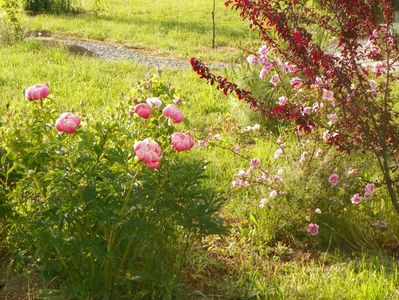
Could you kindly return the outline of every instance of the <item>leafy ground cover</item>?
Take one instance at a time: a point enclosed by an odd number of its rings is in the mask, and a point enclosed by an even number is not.
[[[195,149],[195,154],[212,162],[208,166],[208,185],[220,190],[228,190],[227,204],[223,212],[227,222],[230,226],[231,235],[226,238],[208,238],[191,250],[190,263],[187,267],[186,287],[185,291],[186,297],[231,298],[289,299],[296,298],[321,298],[364,299],[370,296],[374,299],[395,298],[397,291],[397,261],[383,252],[376,254],[361,254],[361,249],[346,255],[327,248],[324,252],[305,252],[295,249],[295,245],[282,243],[269,247],[261,234],[257,234],[256,222],[261,222],[249,214],[251,205],[257,206],[259,199],[255,199],[248,195],[240,195],[231,190],[231,182],[237,170],[248,163],[245,159],[241,159],[228,150],[218,147],[207,147],[203,149]],[[21,104],[23,87],[32,82],[39,82],[49,78],[63,109],[77,109],[81,111],[99,113],[103,110],[111,109],[122,98],[128,96],[120,91],[129,91],[133,83],[147,72],[145,68],[127,63],[100,62],[94,58],[75,57],[62,49],[46,48],[36,42],[25,42],[16,45],[3,47],[0,52],[0,62],[2,69],[6,71],[1,74],[2,100],[1,105],[3,112],[7,102],[16,107]],[[183,111],[191,120],[190,127],[197,128],[197,138],[220,133],[223,141],[233,144],[241,139],[240,135],[235,134],[237,128],[243,128],[257,121],[256,116],[248,117],[245,106],[236,103],[218,94],[210,87],[205,86],[190,73],[179,71],[165,71],[162,76],[179,86],[179,94],[184,102]],[[258,155],[264,160],[271,159],[275,150],[256,135],[245,146],[253,156]],[[38,293],[43,290],[43,285],[39,285],[31,293]]]

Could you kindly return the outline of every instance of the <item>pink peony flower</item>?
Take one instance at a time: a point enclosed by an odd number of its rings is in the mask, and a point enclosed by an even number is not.
[[[332,186],[334,186],[338,185],[340,179],[338,175],[337,174],[333,174],[329,176],[328,181]]]
[[[162,110],[162,114],[170,119],[175,123],[180,123],[184,120],[184,116],[180,110],[174,105],[173,104],[169,104]]]
[[[191,149],[194,145],[195,144],[194,139],[189,135],[184,133],[178,132],[176,132],[172,134],[171,139],[172,143],[172,147],[175,151],[179,152],[184,151]]]
[[[148,98],[146,101],[147,104],[153,106],[158,107],[156,108],[160,108],[162,104],[162,102],[159,98],[155,97],[151,98]]]
[[[258,64],[259,61],[257,56],[253,55],[249,55],[247,58],[247,62],[252,65],[254,65]]]
[[[288,102],[288,98],[285,96],[283,96],[279,98],[278,101],[279,105],[282,106],[286,105]]]
[[[277,86],[281,81],[280,76],[277,74],[275,74],[271,77],[270,82],[270,83],[274,85],[275,86]]]
[[[356,205],[361,203],[362,199],[362,197],[357,193],[351,198],[351,202],[354,204],[356,204]]]
[[[137,104],[134,108],[134,112],[139,116],[142,118],[147,119],[151,117],[151,108],[148,104],[144,103],[139,103],[141,104]]]
[[[290,80],[291,88],[294,89],[299,89],[302,85],[302,80],[300,78],[296,77],[295,77]]]
[[[161,148],[158,143],[148,138],[147,138],[142,141],[136,142],[134,145],[134,149],[136,156],[136,158],[144,163],[151,169],[155,169],[159,167],[162,156],[162,152]]]
[[[25,90],[25,97],[26,99],[31,101],[42,100],[48,97],[49,93],[49,88],[47,84],[37,84],[30,87]]]
[[[80,124],[80,117],[75,115],[71,112],[67,112],[62,114],[61,115],[56,121],[55,127],[58,132],[62,132],[72,134],[70,133],[75,133]]]
[[[250,166],[254,168],[259,168],[260,166],[260,159],[258,158],[254,158],[250,160]]]
[[[307,230],[310,235],[314,236],[318,235],[319,231],[319,226],[317,224],[313,223],[312,223],[308,225]]]

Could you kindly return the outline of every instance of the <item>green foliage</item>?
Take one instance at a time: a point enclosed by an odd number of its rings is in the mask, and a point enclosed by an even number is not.
[[[27,102],[18,109],[6,113],[1,131],[4,155],[11,162],[14,182],[1,184],[8,202],[13,208],[13,218],[9,221],[13,228],[8,242],[34,261],[45,277],[58,284],[66,296],[73,298],[117,298],[121,296],[140,299],[144,297],[169,299],[179,294],[180,287],[179,278],[190,244],[196,239],[209,234],[220,234],[224,232],[223,225],[217,215],[223,200],[211,190],[203,185],[206,164],[183,153],[177,155],[171,148],[169,138],[174,129],[166,124],[162,116],[150,122],[130,116],[125,102],[96,115],[85,115],[80,129],[73,135],[58,134],[54,128],[54,121],[59,115],[55,103],[46,100],[42,103]],[[134,159],[133,142],[149,137],[157,141],[164,150],[160,170],[152,171]],[[151,95],[157,95],[166,103],[173,98],[173,88],[153,78],[151,88],[142,90],[138,97],[142,100]]]
[[[20,6],[20,2],[17,0],[1,0],[0,3],[0,43],[8,43],[23,39],[22,38],[23,32],[21,27]]]
[[[24,9],[28,12],[35,14],[40,13],[59,13],[72,12],[76,11],[75,2],[74,0],[25,0],[24,7]]]

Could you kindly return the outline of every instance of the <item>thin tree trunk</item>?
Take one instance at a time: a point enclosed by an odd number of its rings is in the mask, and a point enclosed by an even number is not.
[[[212,47],[215,48],[216,29],[215,20],[215,14],[216,4],[216,0],[213,0],[213,4],[212,17],[213,30]]]

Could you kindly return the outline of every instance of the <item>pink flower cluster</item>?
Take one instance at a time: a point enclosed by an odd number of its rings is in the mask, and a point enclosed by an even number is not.
[[[25,98],[28,100],[33,101],[42,100],[48,97],[49,95],[49,88],[47,84],[37,84],[30,87],[25,90]]]
[[[162,106],[162,102],[159,98],[155,97],[151,98],[147,98],[146,103],[140,103],[134,106],[133,111],[135,114],[144,119],[147,119],[151,117],[152,113],[152,106],[158,108],[158,109]],[[170,119],[173,123],[180,123],[184,120],[184,116],[182,112],[173,104],[169,104],[165,106],[166,107],[162,110],[162,114],[166,117]]]
[[[62,132],[70,134],[75,133],[81,122],[80,117],[70,112],[66,112],[62,114],[61,115],[56,121],[55,127],[58,132]]]

